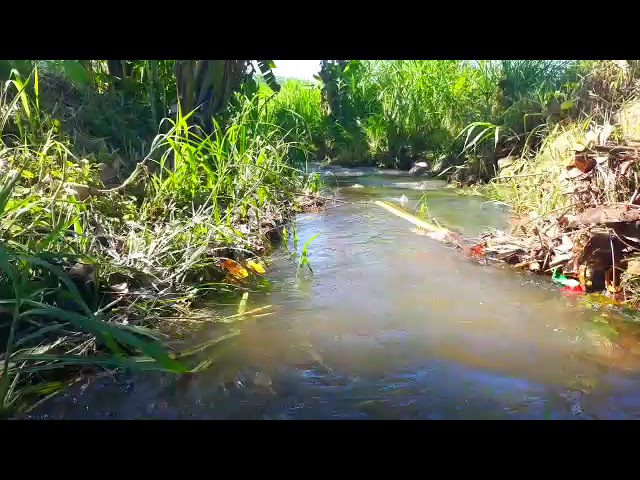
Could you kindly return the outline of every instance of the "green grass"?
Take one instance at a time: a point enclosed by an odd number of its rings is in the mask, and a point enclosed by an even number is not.
[[[0,193],[0,341],[5,347],[0,355],[0,407],[6,412],[26,409],[37,399],[57,392],[81,373],[99,368],[154,369],[178,373],[192,369],[164,344],[173,328],[172,318],[188,316],[195,301],[213,290],[243,289],[260,279],[250,269],[247,280],[234,279],[220,261],[227,257],[242,262],[268,251],[270,231],[288,221],[301,207],[300,199],[318,189],[317,177],[306,175],[291,164],[292,153],[306,146],[303,139],[293,141],[289,132],[260,118],[260,98],[242,99],[224,126],[217,123],[211,136],[198,135],[188,124],[188,115],[165,121],[164,132],[149,140],[150,148],[120,187],[106,188],[100,180],[100,166],[95,155],[75,156],[70,138],[62,133],[58,122],[45,109],[37,86],[43,80],[36,71],[28,80],[15,75],[0,93],[0,168],[3,174]]]
[[[501,125],[504,133],[522,134],[543,123],[548,105],[554,101],[567,106],[573,96],[570,80],[575,77],[571,62],[534,60],[476,61],[445,60],[431,61],[350,61],[344,69],[332,68],[330,84],[311,87],[299,81],[286,81],[282,90],[265,104],[264,115],[268,122],[279,125],[287,130],[290,139],[308,144],[319,158],[343,164],[366,164],[408,168],[413,160],[425,160],[436,163],[440,170],[462,164],[465,155],[463,138],[459,135],[471,122],[483,122]],[[270,90],[263,85],[264,98],[270,97]]]
[[[326,130],[325,120],[321,108],[321,94],[319,86],[297,80],[288,80],[283,83],[281,91],[276,95],[263,83],[260,90],[260,122],[262,131],[273,130],[274,126],[284,134],[284,138],[295,148],[290,157],[300,167],[309,161],[315,159],[316,152],[321,149]]]
[[[539,100],[537,118],[541,118],[522,133],[522,124],[509,123],[509,112],[496,120],[496,124],[486,123],[478,124],[468,143],[471,151],[476,148],[475,140],[476,132],[482,135],[477,142],[485,152],[493,147],[497,131],[501,141],[508,136],[518,141],[513,143],[517,158],[514,164],[497,174],[482,190],[489,198],[509,204],[517,215],[525,215],[534,212],[541,216],[560,211],[570,203],[566,194],[567,185],[563,185],[562,178],[566,163],[572,156],[572,145],[588,143],[586,136],[593,126],[611,122],[615,112],[636,95],[635,82],[639,73],[635,60],[631,62],[631,69],[626,75],[611,61],[592,61],[578,63],[563,73],[553,70],[548,83],[543,82],[527,84],[521,88],[532,98],[529,92],[534,91]],[[623,184],[614,186],[615,179],[597,177],[605,197],[603,201],[627,201],[630,195]],[[611,139],[620,136],[619,128],[614,128]],[[548,106],[555,101],[558,108],[553,113]],[[470,133],[474,123],[465,130]],[[520,104],[526,97],[523,93]]]
[[[559,138],[583,133],[591,121],[609,117],[614,107],[629,99],[636,74],[621,76],[610,62],[579,63],[536,60],[482,61],[353,61],[327,70],[326,83],[317,85],[289,79],[276,94],[264,82],[247,88],[215,122],[211,136],[191,127],[189,111],[160,123],[162,111],[175,96],[173,61],[133,61],[132,82],[119,92],[105,76],[103,61],[97,61],[91,78],[77,77],[77,61],[40,62],[30,77],[11,72],[0,89],[0,342],[6,346],[0,357],[0,405],[5,411],[27,409],[34,399],[55,393],[83,372],[98,368],[155,369],[176,372],[194,368],[166,346],[168,335],[175,333],[175,318],[187,319],[200,298],[213,291],[243,291],[260,277],[249,269],[245,280],[234,278],[226,258],[246,266],[246,260],[267,253],[272,233],[291,219],[307,197],[321,188],[318,177],[304,173],[311,160],[407,168],[416,160],[428,161],[444,178],[463,179],[465,175],[491,181],[476,190],[510,205],[517,214],[553,212],[566,205],[566,196],[555,179],[562,168],[562,154],[551,153],[549,146]],[[512,152],[517,156],[515,163],[497,177],[497,159]],[[309,266],[304,248],[299,267]],[[19,65],[0,61],[0,67]]]

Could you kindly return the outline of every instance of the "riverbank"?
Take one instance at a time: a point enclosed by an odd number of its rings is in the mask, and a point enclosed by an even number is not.
[[[565,153],[566,161],[560,168],[532,175],[548,178],[557,174],[559,178],[544,183],[539,195],[561,197],[555,202],[543,202],[535,207],[520,209],[512,219],[512,227],[509,232],[499,231],[486,235],[485,247],[508,263],[537,273],[557,276],[559,272],[576,284],[573,289],[578,293],[602,292],[613,300],[637,309],[640,301],[638,289],[638,256],[640,245],[638,228],[640,215],[637,180],[633,168],[639,157],[637,148],[628,144],[608,142],[600,135],[600,141],[574,147]]]
[[[581,112],[576,118],[550,124],[537,133],[538,141],[527,140],[516,154],[501,159],[495,178],[477,190],[491,199],[506,203],[513,211],[512,229],[487,235],[485,247],[516,267],[559,278],[561,273],[567,279],[575,293],[601,292],[611,300],[635,309],[640,305],[638,257],[640,242],[637,229],[640,212],[638,202],[638,170],[639,124],[638,67],[633,61],[621,65],[614,62],[601,62],[581,87],[589,92],[589,100],[582,100]]]
[[[335,185],[351,172],[334,165],[394,167],[392,176],[409,169],[459,186],[474,184],[475,191],[508,205],[520,222],[521,232],[489,237],[483,249],[536,272],[560,266],[569,276],[571,260],[585,265],[580,253],[592,240],[579,240],[588,222],[580,221],[567,231],[568,216],[621,203],[635,205],[636,161],[620,145],[635,149],[609,116],[636,94],[637,61],[558,62],[554,61],[324,61],[318,86],[288,80],[281,89],[265,76],[258,85],[249,71],[242,77],[247,61],[63,61],[64,73],[51,68],[45,75],[12,73],[0,94],[0,170],[3,174],[0,195],[1,282],[0,339],[7,347],[1,358],[0,399],[5,410],[26,408],[32,400],[60,391],[69,379],[93,368],[193,372],[194,360],[183,352],[167,349],[167,339],[180,337],[196,304],[209,296],[267,285],[264,275],[271,268],[262,259],[285,233],[282,229],[298,212],[323,209],[322,187]],[[611,276],[616,279],[620,260],[626,266],[635,259],[611,246]],[[216,80],[224,79],[225,105],[214,105],[213,98],[222,91]],[[424,183],[407,188],[430,190],[433,186],[425,176]],[[513,254],[504,243],[527,243]],[[429,202],[420,204],[418,214],[431,214]],[[297,267],[309,265],[305,246]],[[408,196],[401,192],[394,198],[404,204]],[[183,113],[178,103],[196,109]],[[576,208],[570,201],[572,194],[580,203]],[[247,302],[237,297],[242,312]]]
[[[5,412],[24,410],[36,400],[59,391],[81,374],[97,369],[120,368],[130,371],[156,369],[184,374],[192,368],[188,358],[166,349],[166,340],[180,334],[193,306],[210,293],[246,289],[259,282],[267,267],[261,259],[279,239],[280,231],[297,213],[323,207],[318,177],[293,167],[288,158],[297,147],[287,142],[277,128],[268,129],[254,118],[254,106],[246,103],[225,126],[216,126],[215,136],[197,136],[190,128],[186,117],[179,117],[152,140],[146,155],[131,166],[99,163],[109,153],[78,149],[82,139],[87,144],[96,140],[86,128],[71,136],[61,123],[74,117],[74,111],[65,111],[66,118],[55,117],[56,108],[44,109],[46,103],[68,106],[70,98],[93,94],[76,92],[49,99],[37,88],[53,80],[35,73],[29,79],[35,90],[22,88],[23,83],[9,84],[0,92],[1,137],[0,234],[1,284],[0,343],[7,346],[1,356],[0,405]],[[96,104],[86,98],[76,108]],[[108,96],[102,95],[102,105],[109,105]],[[111,160],[119,157],[113,150]]]

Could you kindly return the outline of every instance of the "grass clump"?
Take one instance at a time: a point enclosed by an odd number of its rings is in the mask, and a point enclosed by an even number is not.
[[[545,122],[549,114],[561,118],[574,108],[572,101],[574,90],[572,82],[577,76],[574,62],[535,60],[471,61],[451,60],[425,61],[414,60],[392,61],[323,61],[319,77],[322,82],[316,87],[297,81],[289,81],[265,108],[269,121],[285,127],[294,140],[305,138],[317,159],[345,165],[375,165],[407,169],[416,161],[426,161],[435,173],[443,173],[450,176],[464,168],[487,180],[494,174],[493,164],[517,137],[531,132]],[[498,152],[484,148],[491,135],[481,135],[474,144],[474,151],[465,148],[465,127],[477,121],[502,129],[497,142]],[[474,169],[472,154],[483,159]]]
[[[262,104],[260,119],[263,127],[268,128],[275,126],[284,133],[284,137],[294,148],[292,154],[293,161],[300,166],[320,155],[319,151],[322,147],[326,130],[325,120],[320,107],[321,103],[321,91],[318,85],[297,80],[285,80],[280,91],[275,95],[265,84],[261,84],[260,97]]]
[[[502,234],[491,237],[490,241],[503,248],[505,243],[511,241],[523,246],[521,252],[513,252],[510,258],[519,266],[545,274],[560,268],[564,275],[579,281],[582,292],[604,291],[607,296],[637,307],[640,303],[638,253],[640,249],[637,230],[638,182],[637,149],[640,143],[637,133],[640,124],[638,90],[640,74],[635,61],[599,61],[576,64],[577,84],[567,87],[572,89],[571,99],[559,106],[567,113],[559,118],[547,112],[543,122],[525,134],[515,134],[510,156],[500,160],[496,177],[481,189],[489,198],[509,204],[514,215],[513,236]],[[487,124],[485,131],[493,135],[497,143],[499,126]]]
[[[318,180],[294,167],[289,159],[300,143],[290,139],[284,129],[269,124],[259,116],[260,101],[239,97],[225,124],[216,124],[212,135],[203,135],[190,126],[189,114],[163,121],[162,132],[150,140],[148,152],[133,165],[122,183],[106,187],[101,177],[101,154],[88,151],[81,157],[56,117],[43,106],[54,99],[43,99],[43,76],[36,70],[27,80],[14,73],[0,93],[0,168],[3,172],[0,197],[0,343],[5,346],[0,356],[0,406],[4,412],[27,409],[35,399],[57,392],[84,372],[97,368],[154,369],[180,373],[192,368],[166,346],[167,335],[174,332],[172,319],[187,316],[194,301],[213,290],[242,288],[259,279],[258,270],[241,266],[269,250],[269,240],[318,188]],[[90,139],[86,129],[79,133]]]
[[[575,152],[598,143],[598,132],[606,128],[608,142],[623,143],[625,138],[624,118],[625,106],[633,102],[637,92],[636,85],[639,72],[635,61],[589,61],[574,64],[564,77],[565,82],[555,93],[557,97],[564,93],[563,102],[559,106],[563,114],[554,113],[553,104],[537,116],[545,120],[524,133],[512,130],[512,136],[502,144],[510,148],[502,150],[503,155],[509,155],[505,162],[494,164],[494,176],[483,191],[489,198],[508,203],[519,216],[531,212],[543,216],[552,211],[556,211],[571,203],[567,194],[566,172]],[[502,142],[504,137],[496,138],[507,130],[508,124],[499,125],[487,123],[483,147],[490,150],[494,139]],[[634,117],[630,116],[631,124]]]

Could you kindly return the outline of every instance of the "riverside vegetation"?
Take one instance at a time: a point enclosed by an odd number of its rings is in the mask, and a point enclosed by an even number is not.
[[[619,228],[636,212],[636,98],[637,61],[323,61],[316,83],[290,80],[275,82],[272,61],[256,61],[261,74],[257,81],[249,61],[78,61],[0,61],[0,126],[0,239],[0,341],[5,347],[1,357],[0,396],[4,413],[24,410],[97,368],[138,370],[157,369],[185,375],[202,368],[190,358],[199,348],[179,352],[169,340],[180,335],[202,298],[232,290],[242,292],[261,282],[266,266],[261,258],[282,235],[282,228],[297,212],[322,207],[321,181],[305,167],[311,161],[344,165],[370,165],[406,169],[413,166],[462,187],[460,194],[480,194],[509,205],[517,221],[512,232],[495,233],[485,241],[486,251],[540,273],[558,267],[577,275],[594,257],[588,253],[601,229],[616,232],[616,240],[595,268],[580,277],[585,286],[608,288],[616,299],[633,304],[640,295],[634,252],[640,251],[640,235]],[[613,208],[625,202],[624,217],[586,222],[577,217],[590,209]]]
[[[261,97],[238,91],[222,114],[207,129],[193,120],[193,111],[162,120],[153,108],[168,90],[176,91],[175,76],[157,74],[165,65],[135,64],[148,72],[133,70],[130,84],[103,71],[100,62],[93,61],[89,71],[80,62],[37,65],[10,70],[0,96],[1,155],[0,228],[1,309],[0,340],[3,345],[0,397],[5,412],[25,409],[35,399],[55,393],[90,368],[159,369],[179,373],[192,371],[187,352],[172,352],[165,340],[188,314],[191,304],[216,289],[245,288],[265,270],[258,257],[269,248],[269,241],[293,214],[316,202],[318,181],[295,167],[293,151],[306,147],[289,141],[281,128],[260,117]]]

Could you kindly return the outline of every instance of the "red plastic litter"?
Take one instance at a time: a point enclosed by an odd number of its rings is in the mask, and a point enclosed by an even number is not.
[[[585,291],[582,285],[579,285],[575,287],[566,286],[561,289],[559,291],[565,295],[580,295],[585,293]]]

